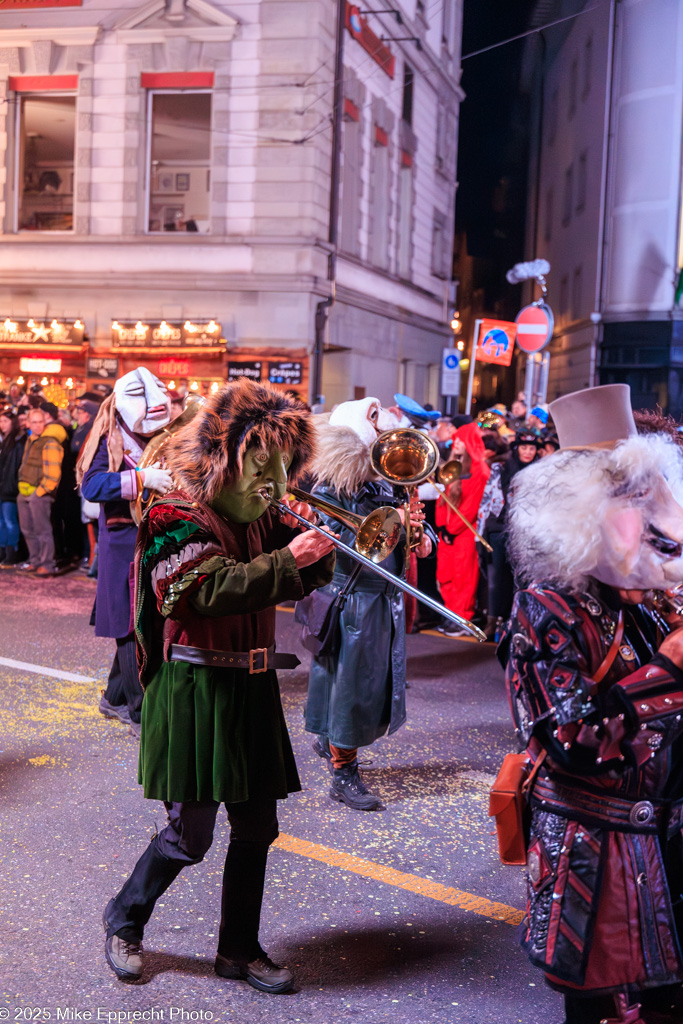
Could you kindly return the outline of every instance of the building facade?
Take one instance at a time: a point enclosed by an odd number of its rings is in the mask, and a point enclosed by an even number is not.
[[[462,0],[435,4],[406,0],[391,13],[363,14],[343,0],[344,28],[337,33],[337,0],[245,0],[228,5],[207,0],[118,0],[5,0],[0,9],[0,225],[0,370],[5,380],[46,380],[69,389],[115,377],[143,362],[171,384],[186,380],[200,391],[243,372],[311,396],[317,307],[334,294],[326,325],[321,382],[327,405],[370,393],[388,401],[397,389],[437,402],[441,350],[449,337],[447,299],[451,270]],[[341,42],[344,57],[335,280],[329,273],[335,60]]]
[[[528,65],[533,68],[535,108],[533,117],[535,149],[530,183],[529,254],[550,260],[549,299],[555,313],[556,327],[551,347],[549,399],[583,387],[620,381],[630,384],[634,407],[661,406],[679,417],[683,412],[683,314],[677,300],[683,257],[681,251],[681,126],[683,119],[683,6],[675,0],[614,0],[603,5],[547,3],[537,13],[544,23],[580,10],[579,16],[543,34],[543,41],[536,41]]]

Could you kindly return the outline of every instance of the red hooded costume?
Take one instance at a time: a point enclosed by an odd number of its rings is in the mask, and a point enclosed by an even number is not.
[[[448,608],[467,620],[471,620],[474,614],[479,571],[474,534],[446,504],[443,500],[438,499],[436,509],[436,524],[440,531],[441,539],[437,552],[437,578],[443,599]],[[463,442],[471,459],[470,474],[461,480],[461,496],[458,506],[461,513],[470,523],[475,524],[479,507],[490,472],[490,468],[485,459],[485,449],[479,429],[474,422],[458,429],[454,437]],[[449,537],[453,538],[452,543],[448,543]]]

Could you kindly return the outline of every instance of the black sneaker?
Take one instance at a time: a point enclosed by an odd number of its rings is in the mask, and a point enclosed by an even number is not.
[[[117,935],[106,936],[105,943],[105,957],[109,965],[119,979],[125,981],[135,981],[141,977],[143,970],[143,947],[141,942],[130,942]],[[103,914],[103,925],[106,933],[108,930],[108,913],[115,899],[111,898]]]
[[[265,993],[276,994],[287,992],[293,987],[294,979],[292,972],[272,961],[265,952],[261,950],[259,956],[250,962],[229,959],[217,953],[214,966],[215,973],[224,978],[245,980],[253,987]]]
[[[378,811],[386,809],[380,799],[369,791],[360,778],[357,760],[353,764],[337,769],[333,769],[332,778],[329,794],[331,799],[341,802],[354,809],[369,811]]]

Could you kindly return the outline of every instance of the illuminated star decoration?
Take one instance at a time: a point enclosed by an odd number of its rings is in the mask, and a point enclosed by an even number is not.
[[[36,325],[34,324],[31,329],[33,334],[33,341],[42,340],[46,342],[50,340],[49,336],[50,330],[46,325]]]

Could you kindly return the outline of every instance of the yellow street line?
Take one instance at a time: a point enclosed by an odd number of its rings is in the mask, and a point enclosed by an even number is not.
[[[430,898],[491,919],[514,925],[520,924],[524,916],[523,912],[505,904],[492,901],[409,873],[405,873],[368,860],[286,834],[281,833],[275,845],[283,850],[313,859],[410,892]]]

